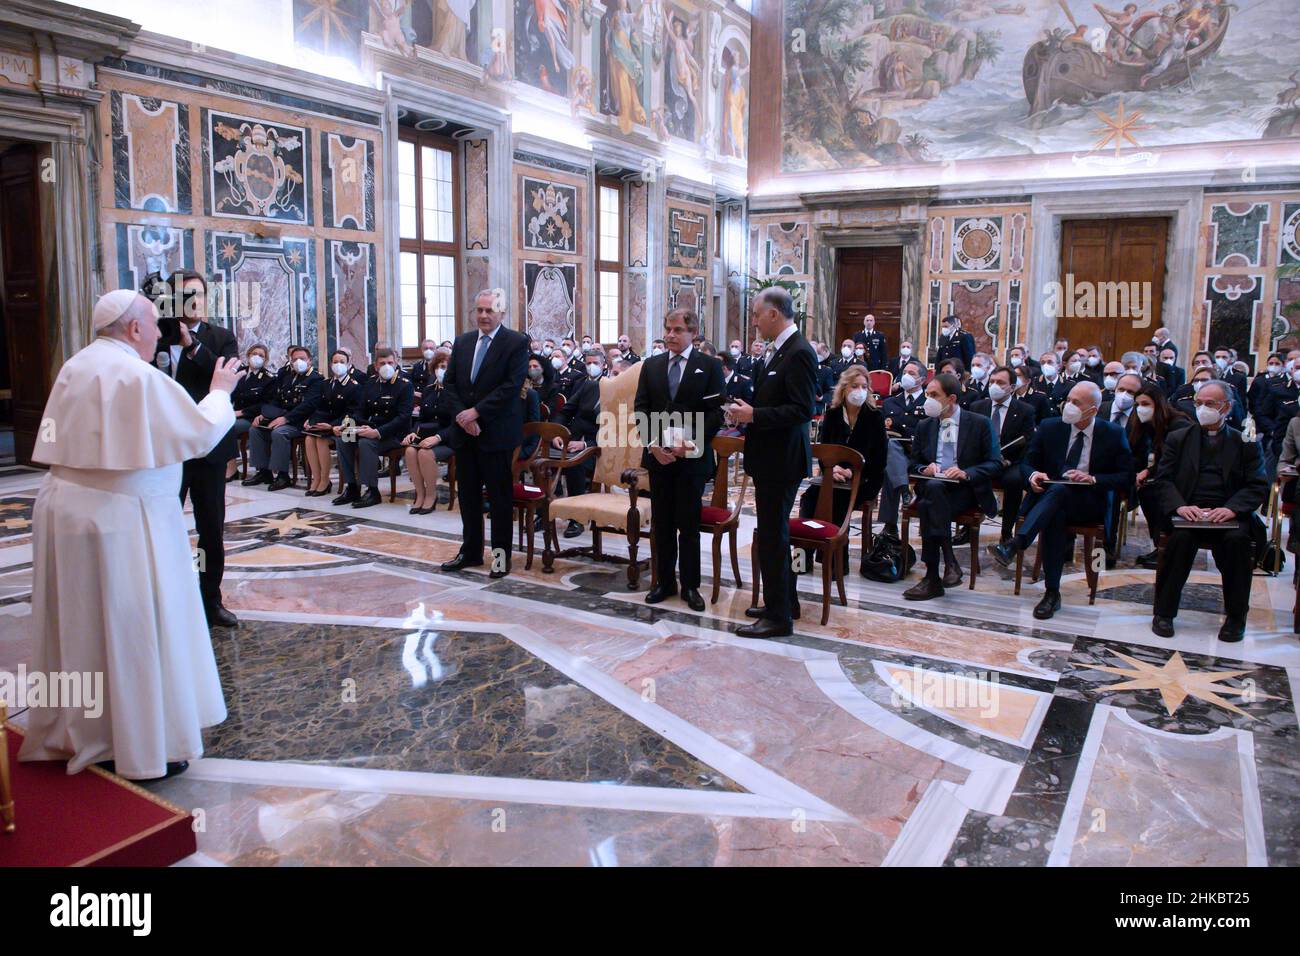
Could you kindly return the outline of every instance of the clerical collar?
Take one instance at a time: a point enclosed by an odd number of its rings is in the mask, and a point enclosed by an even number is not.
[[[105,342],[128,353],[137,358],[141,358],[132,346],[122,341],[106,335],[99,335],[96,340]]]

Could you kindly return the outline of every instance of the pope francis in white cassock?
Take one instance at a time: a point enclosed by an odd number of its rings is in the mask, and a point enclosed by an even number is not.
[[[103,673],[104,705],[98,718],[77,707],[32,708],[20,760],[67,759],[69,774],[100,761],[113,760],[118,775],[149,780],[202,753],[201,729],[224,721],[226,712],[179,495],[183,461],[206,455],[235,422],[229,394],[241,374],[233,363],[218,362],[210,393],[197,405],[180,385],[149,363],[160,334],[153,304],[135,292],[120,290],[101,297],[93,313],[96,339],[64,364],[53,385],[32,459],[51,466],[39,489],[33,513],[33,573],[34,671]]]

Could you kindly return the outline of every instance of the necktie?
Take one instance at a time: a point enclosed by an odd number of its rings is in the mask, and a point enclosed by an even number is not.
[[[479,372],[483,359],[492,339],[487,334],[482,334],[479,340],[473,362],[471,372],[471,383],[474,383]]]
[[[674,400],[681,380],[682,372],[682,356],[678,355],[673,357],[668,374],[668,382],[670,394],[670,398]]]
[[[1122,427],[1126,424],[1126,413],[1116,410],[1113,421]]]
[[[1002,428],[1004,411],[1004,406],[1000,404],[995,406],[994,417],[994,432],[1000,438]]]
[[[1076,430],[1076,435],[1067,455],[1065,466],[1066,471],[1077,469],[1080,462],[1084,444],[1085,436],[1085,432],[1081,430]]]
[[[940,427],[938,463],[941,471],[945,471],[955,465],[956,435],[956,425],[952,420],[942,421]]]

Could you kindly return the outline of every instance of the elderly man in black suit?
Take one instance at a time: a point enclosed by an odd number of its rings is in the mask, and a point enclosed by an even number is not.
[[[199,272],[178,269],[169,277],[167,298],[157,300],[164,316],[178,319],[172,334],[160,341],[155,354],[155,365],[176,380],[197,404],[208,394],[217,358],[238,358],[235,336],[227,329],[205,322],[207,282]],[[209,626],[237,627],[239,619],[222,604],[221,584],[224,573],[224,537],[226,462],[238,455],[234,428],[204,457],[183,462],[180,498],[191,497],[201,560],[199,575],[201,593]]]
[[[1240,432],[1226,425],[1231,406],[1230,390],[1220,381],[1209,381],[1193,398],[1199,428],[1184,428],[1167,434],[1152,487],[1152,496],[1159,511],[1169,517],[1224,526],[1204,529],[1174,527],[1168,536],[1156,593],[1152,630],[1159,637],[1173,637],[1173,621],[1197,551],[1204,546],[1210,549],[1220,573],[1226,615],[1218,636],[1222,642],[1239,642],[1244,636],[1253,569],[1266,544],[1264,528],[1257,513],[1270,491],[1258,444],[1244,441]]]
[[[1002,465],[1001,473],[996,476],[1003,488],[1001,542],[1007,542],[1013,533],[1023,496],[1025,482],[1020,464],[1028,449],[1036,424],[1034,408],[1029,403],[1015,398],[1014,375],[1011,369],[1005,366],[998,366],[989,374],[988,398],[974,402],[969,408],[973,413],[989,417],[998,440]]]
[[[757,639],[792,635],[792,620],[799,615],[796,580],[792,572],[789,539],[789,517],[799,485],[811,472],[810,427],[815,399],[817,359],[813,350],[794,325],[794,307],[789,293],[775,286],[756,294],[751,307],[751,322],[762,337],[774,345],[772,357],[754,369],[754,405],[736,399],[727,409],[732,421],[746,425],[744,466],[754,483],[757,518],[758,562],[766,608],[750,608],[746,613],[760,620],[736,630],[738,635]]]
[[[642,463],[649,475],[657,581],[646,597],[646,604],[656,604],[676,594],[679,578],[682,600],[694,611],[703,611],[706,603],[699,593],[700,569],[700,509],[704,486],[715,469],[711,444],[722,423],[721,406],[726,400],[721,361],[693,348],[692,337],[698,330],[698,317],[688,309],[673,309],[664,319],[664,340],[668,351],[646,359],[639,380],[634,404],[644,447]]]
[[[952,546],[952,520],[978,505],[988,517],[997,514],[997,503],[991,488],[991,480],[1003,470],[990,419],[959,407],[960,383],[954,375],[940,374],[926,386],[925,418],[917,427],[910,458],[910,474],[931,480],[917,483],[916,496],[926,573],[922,580],[902,594],[906,600],[927,600],[944,595],[945,588],[959,585],[963,577]],[[942,578],[939,569],[941,553],[944,567]]]
[[[463,543],[457,557],[441,566],[445,572],[483,565],[483,495],[486,487],[489,503],[493,559],[490,578],[502,578],[510,573],[513,530],[513,478],[510,467],[514,449],[523,443],[523,407],[519,397],[527,373],[530,342],[525,334],[503,327],[504,297],[499,290],[484,289],[475,298],[475,329],[456,338],[444,378],[444,399],[465,437],[456,454]]]
[[[1032,613],[1039,620],[1050,619],[1060,607],[1060,580],[1068,546],[1067,525],[1108,522],[1110,498],[1130,487],[1133,481],[1133,459],[1124,429],[1097,417],[1101,402],[1101,388],[1089,379],[1074,383],[1062,408],[1062,417],[1046,420],[1035,433],[1022,465],[1031,493],[1024,506],[1025,519],[1019,531],[1008,542],[993,549],[994,558],[1005,567],[1041,533],[1045,594]],[[1091,554],[1085,560],[1097,560]]]

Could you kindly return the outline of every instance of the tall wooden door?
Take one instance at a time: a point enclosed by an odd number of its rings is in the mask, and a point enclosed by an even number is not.
[[[1060,308],[1058,312],[1056,337],[1065,336],[1072,347],[1099,345],[1106,360],[1116,359],[1126,351],[1139,351],[1163,323],[1162,310],[1169,220],[1165,218],[1121,219],[1104,220],[1067,220],[1062,223]]]
[[[862,330],[863,317],[868,313],[875,314],[877,329],[885,335],[891,357],[897,354],[900,333],[902,276],[902,246],[845,248],[840,250],[837,265],[837,306],[834,341],[830,343],[832,353],[838,352],[839,343]]]
[[[0,154],[0,254],[3,264],[3,282],[0,293],[3,297],[3,318],[8,348],[16,461],[29,464],[49,390],[49,354],[46,330],[41,259],[41,225],[38,195],[38,154],[34,144],[17,144]]]

